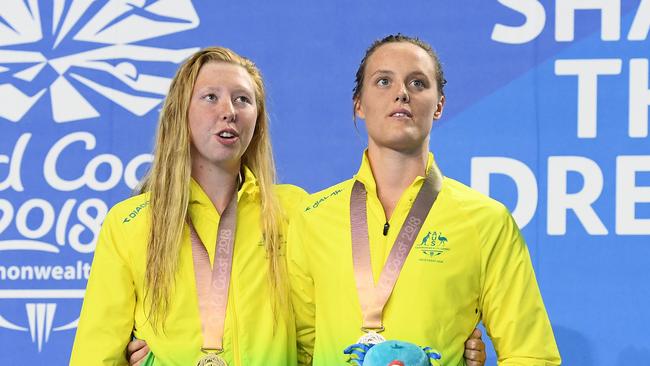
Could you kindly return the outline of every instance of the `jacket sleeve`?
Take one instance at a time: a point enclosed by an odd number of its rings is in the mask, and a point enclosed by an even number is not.
[[[498,358],[498,364],[503,366],[512,365],[560,365],[561,361],[552,330],[535,277],[527,247],[516,224],[506,208],[502,207],[502,211],[496,220],[487,227],[486,237],[481,250],[481,270],[483,279],[481,301],[483,320],[487,331],[494,345]]]
[[[97,243],[71,356],[70,365],[128,365],[125,354],[126,347],[131,338],[134,323],[135,293],[134,282],[125,250],[126,246],[118,229],[121,223],[109,212],[102,227]]]
[[[290,219],[287,240],[287,257],[292,306],[294,311],[296,324],[298,361],[298,365],[311,365],[315,339],[315,313],[314,290],[314,283],[309,270],[309,262],[303,247],[300,230],[302,218],[299,211]]]

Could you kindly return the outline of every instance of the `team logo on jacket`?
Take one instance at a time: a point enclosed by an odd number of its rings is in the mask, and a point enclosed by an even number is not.
[[[422,238],[420,242],[416,247],[420,254],[419,260],[427,262],[443,263],[445,255],[450,250],[449,245],[449,239],[440,231],[428,231]]]
[[[101,116],[99,112],[122,108],[135,116],[142,116],[157,108],[167,92],[171,79],[165,70],[173,68],[199,48],[172,49],[156,47],[166,40],[161,38],[198,27],[199,18],[191,0],[2,0],[0,4],[0,124],[20,123],[33,108],[33,113],[47,113],[55,123],[80,121]],[[49,357],[55,350],[46,346],[58,334],[71,333],[77,326],[80,308],[90,270],[88,255],[93,252],[99,228],[108,208],[100,198],[91,197],[82,201],[74,193],[45,199],[29,197],[32,192],[25,192],[20,176],[20,161],[31,134],[25,133],[16,144],[8,174],[3,166],[0,170],[0,315],[0,340],[31,341],[43,358]],[[103,154],[97,165],[111,166],[110,178],[104,182],[91,176],[92,191],[107,191],[102,185],[113,180],[113,171],[123,171],[122,162],[115,155]],[[86,177],[92,174],[85,174],[75,181],[47,180],[51,188],[57,185],[57,191],[71,192],[83,188]],[[95,136],[87,132],[73,132],[67,136],[68,143],[85,141],[87,151],[95,146]],[[28,194],[26,202],[20,205],[11,195],[6,199],[3,191],[9,189]],[[138,206],[123,219],[125,223],[135,219],[144,206]],[[0,165],[9,164],[9,156],[0,155]],[[10,355],[2,354],[0,359],[1,364]],[[51,151],[67,146],[56,144]],[[74,256],[79,254],[86,255],[82,261]],[[24,347],[16,342],[17,349],[24,351]],[[45,172],[46,178],[58,175]],[[25,364],[40,363],[27,360]]]

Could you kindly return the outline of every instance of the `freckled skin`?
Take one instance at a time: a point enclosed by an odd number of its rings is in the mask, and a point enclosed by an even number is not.
[[[211,62],[204,65],[200,70],[192,92],[188,115],[192,144],[192,161],[193,171],[209,169],[213,166],[238,166],[238,165],[252,138],[256,123],[257,111],[253,82],[245,69],[240,66],[223,62]],[[235,130],[238,136],[233,139],[222,139],[216,135],[225,129]]]

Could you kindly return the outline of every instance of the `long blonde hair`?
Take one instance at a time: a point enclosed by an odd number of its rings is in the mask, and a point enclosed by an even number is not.
[[[265,88],[260,71],[253,62],[229,49],[221,47],[210,47],[199,51],[192,56],[179,68],[172,82],[161,112],[152,165],[142,184],[141,192],[150,192],[151,227],[148,242],[145,278],[145,304],[149,303],[148,316],[154,329],[163,328],[169,310],[183,237],[183,230],[188,210],[191,172],[190,133],[188,113],[192,91],[201,67],[210,62],[226,62],[241,66],[249,73],[254,85],[258,114],[252,139],[242,158],[242,164],[248,166],[257,179],[260,191],[261,211],[261,227],[269,264],[268,277],[273,299],[273,309],[276,316],[288,308],[287,299],[287,287],[284,264],[280,257],[281,229],[284,218],[278,201],[273,192],[273,186],[276,177],[269,132],[269,124],[265,103]]]

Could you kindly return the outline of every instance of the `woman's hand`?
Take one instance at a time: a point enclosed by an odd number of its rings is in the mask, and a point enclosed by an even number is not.
[[[144,340],[136,339],[133,340],[127,345],[126,356],[130,366],[138,366],[142,364],[150,350],[148,346]],[[467,349],[466,352],[467,355]]]
[[[482,334],[479,329],[475,329],[465,343],[465,350],[464,355],[466,362],[467,366],[484,366],[486,359],[485,345],[481,338]]]

